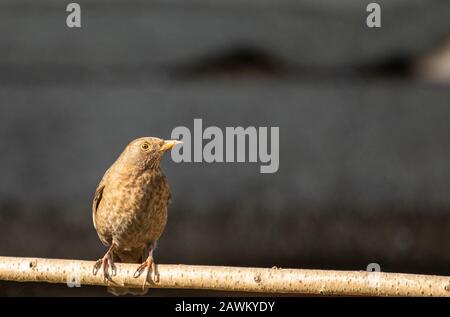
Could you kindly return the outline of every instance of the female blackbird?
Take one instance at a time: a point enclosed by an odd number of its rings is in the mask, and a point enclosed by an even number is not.
[[[93,220],[94,226],[102,243],[109,248],[104,257],[98,260],[94,266],[94,276],[102,267],[105,280],[110,280],[109,268],[115,274],[114,261],[129,263],[142,263],[133,276],[138,278],[147,268],[146,282],[148,279],[150,271],[154,269],[153,252],[166,224],[167,218],[167,207],[170,202],[171,195],[167,180],[160,168],[160,162],[164,153],[182,142],[174,140],[167,141],[153,137],[143,137],[132,141],[113,164],[106,172],[96,190],[92,206]],[[146,290],[119,288],[110,286],[107,290],[114,294],[119,295],[128,293],[137,294],[145,294]]]

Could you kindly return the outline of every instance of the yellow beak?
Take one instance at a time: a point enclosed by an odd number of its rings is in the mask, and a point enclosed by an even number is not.
[[[177,140],[165,140],[163,145],[161,146],[160,151],[161,152],[165,152],[171,149],[176,145],[178,144],[182,144],[182,142]]]

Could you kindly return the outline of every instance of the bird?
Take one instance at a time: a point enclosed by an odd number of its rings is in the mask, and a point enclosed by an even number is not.
[[[112,165],[107,170],[96,189],[92,204],[92,214],[94,227],[100,240],[108,249],[105,255],[96,262],[93,268],[93,272],[95,276],[101,267],[105,281],[111,281],[111,276],[116,274],[115,262],[132,263],[139,263],[140,265],[134,274],[135,278],[139,277],[147,269],[147,273],[142,289],[114,287],[109,283],[107,290],[116,295],[132,294],[137,295],[144,295],[149,290],[144,287],[152,271],[156,272],[156,265],[153,258],[153,253],[167,223],[167,210],[172,198],[167,178],[162,171],[160,165],[163,154],[182,142],[177,140],[165,140],[155,137],[141,137],[130,142]]]

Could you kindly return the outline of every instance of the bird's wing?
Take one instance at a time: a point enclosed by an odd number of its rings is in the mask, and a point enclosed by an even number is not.
[[[107,175],[108,175],[109,169],[108,169],[96,189],[92,205],[92,213],[94,228],[97,229],[96,222],[96,213],[101,200],[103,195],[103,192],[105,187]]]

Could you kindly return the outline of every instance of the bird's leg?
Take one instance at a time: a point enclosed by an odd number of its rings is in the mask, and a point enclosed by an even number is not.
[[[154,261],[153,256],[153,252],[154,248],[155,247],[151,246],[148,253],[149,254],[147,258],[138,268],[135,272],[133,276],[134,278],[138,278],[146,269],[146,274],[142,287],[144,289],[147,282],[148,281],[152,271],[153,271],[155,278],[157,275],[157,271],[156,264]]]
[[[113,242],[108,250],[105,255],[94,264],[93,271],[93,275],[96,275],[99,269],[101,268],[103,269],[104,277],[105,281],[106,281],[110,280],[109,267],[110,266],[111,267],[111,271],[113,276],[116,275],[116,268],[113,259],[113,251],[116,246],[117,245]]]

